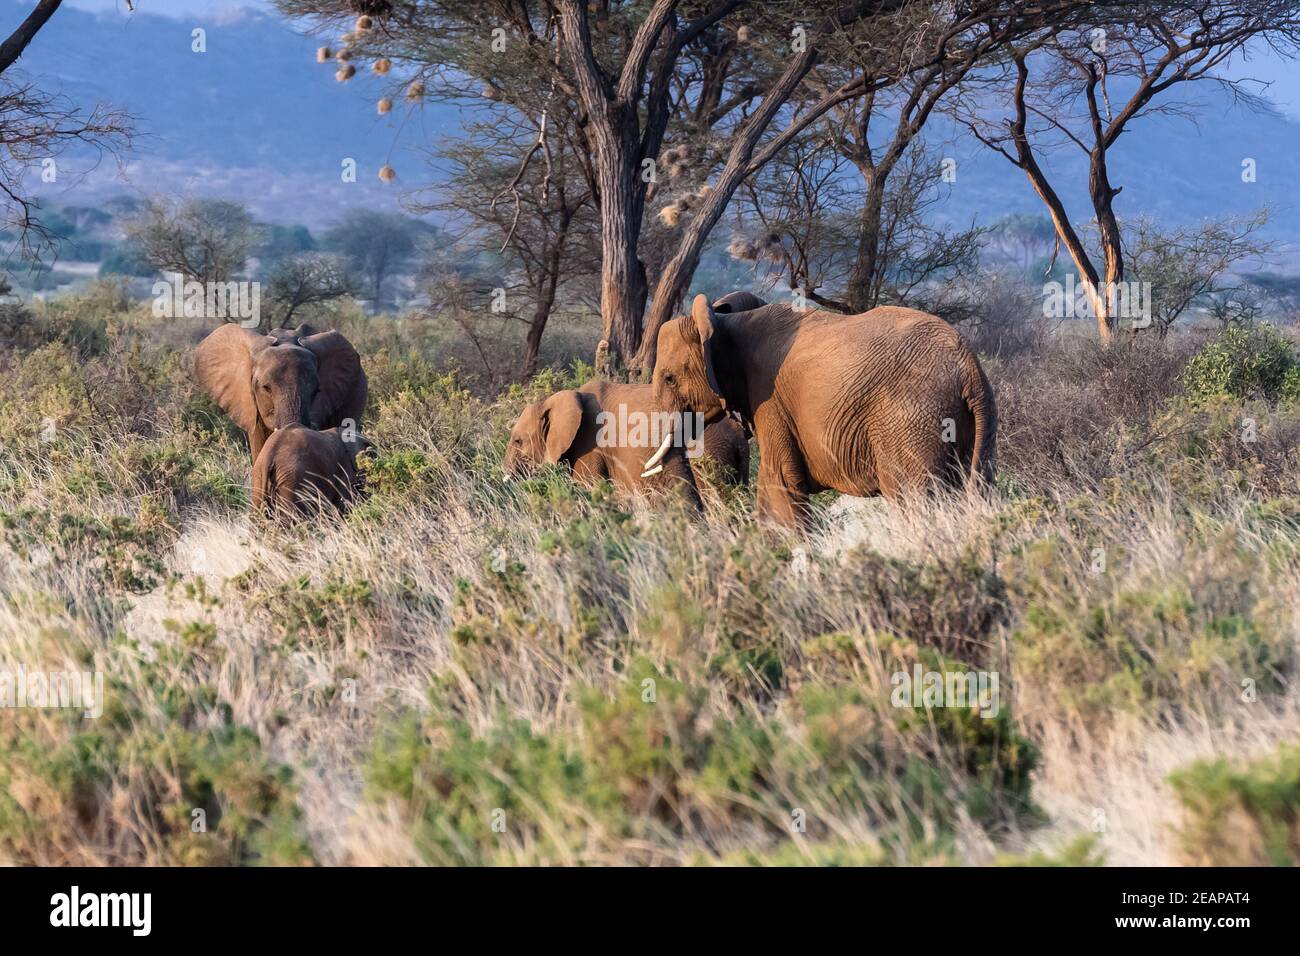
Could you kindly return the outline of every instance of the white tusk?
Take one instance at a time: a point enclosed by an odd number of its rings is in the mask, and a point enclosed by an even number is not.
[[[654,467],[643,472],[641,476],[643,478],[649,478],[663,471],[663,464],[659,464]]]
[[[644,466],[647,472],[659,465],[671,446],[673,438],[672,430],[669,431],[665,436],[663,441],[654,454],[646,461]],[[647,475],[643,473],[643,478]]]

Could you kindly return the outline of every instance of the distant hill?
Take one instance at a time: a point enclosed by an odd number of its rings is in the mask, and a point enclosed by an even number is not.
[[[432,173],[422,153],[459,125],[457,108],[430,103],[403,124],[403,112],[379,118],[373,106],[384,86],[365,72],[344,86],[333,81],[333,67],[313,62],[320,38],[304,37],[272,12],[247,12],[173,19],[144,11],[131,17],[92,13],[64,6],[19,63],[30,75],[84,103],[101,100],[123,105],[138,117],[143,137],[119,179],[117,169],[107,162],[81,180],[66,174],[54,188],[59,203],[84,206],[115,193],[173,192],[245,199],[265,219],[321,227],[350,205],[395,210],[403,193],[427,183]],[[1149,213],[1173,223],[1250,210],[1269,202],[1276,210],[1273,233],[1289,241],[1299,241],[1300,123],[1278,112],[1254,113],[1232,106],[1207,86],[1195,94],[1206,106],[1197,123],[1160,115],[1145,119],[1121,140],[1113,156],[1113,179],[1126,187],[1117,202],[1121,216]],[[1010,213],[1042,214],[1041,206],[1020,172],[964,134],[937,126],[930,133],[945,154],[958,159],[958,178],[942,211],[949,220],[990,222]],[[1073,150],[1052,155],[1048,167],[1071,206],[1086,218],[1085,157]],[[0,22],[17,23],[31,4],[0,0]],[[358,162],[358,183],[340,182],[340,162],[347,156]],[[395,186],[380,184],[375,173],[387,159],[399,170]],[[1241,162],[1246,156],[1257,160],[1258,182],[1241,182]],[[207,31],[207,53],[191,52],[191,29]]]

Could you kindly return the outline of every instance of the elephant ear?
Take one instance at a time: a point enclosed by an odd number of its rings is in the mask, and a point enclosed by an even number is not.
[[[540,425],[546,463],[557,463],[569,452],[576,438],[582,422],[583,410],[580,394],[575,390],[564,390],[554,394],[543,403],[540,414]]]
[[[200,386],[240,428],[250,433],[257,427],[258,413],[252,390],[252,366],[254,354],[270,345],[273,340],[254,331],[232,324],[226,324],[212,332],[200,342],[195,351],[195,375]]]
[[[366,404],[368,393],[368,384],[358,353],[347,339],[335,330],[308,335],[300,339],[298,344],[312,352],[317,359],[319,391],[312,403],[310,414],[313,425],[320,428],[341,424],[349,419],[358,425]]]
[[[708,385],[713,392],[725,401],[725,397],[718,380],[715,369],[715,351],[714,347],[715,319],[714,312],[705,295],[699,294],[694,299],[692,309],[692,323],[695,334],[701,345],[703,363]]]
[[[713,302],[713,312],[721,314],[732,314],[740,312],[751,311],[766,306],[768,303],[752,293],[745,291],[734,291]]]

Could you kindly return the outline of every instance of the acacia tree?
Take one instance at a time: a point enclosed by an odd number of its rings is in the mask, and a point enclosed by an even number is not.
[[[744,186],[742,231],[751,217],[759,227],[757,236],[738,233],[728,247],[733,258],[749,261],[773,274],[782,274],[796,301],[811,302],[831,311],[854,314],[884,303],[908,305],[952,317],[956,303],[944,295],[945,288],[965,280],[976,271],[984,228],[963,229],[932,225],[928,212],[945,197],[941,159],[915,138],[898,162],[873,216],[869,250],[862,245],[862,193],[844,173],[848,163],[834,139],[801,141]],[[870,257],[869,281],[857,293],[866,299],[855,299],[853,283],[863,267],[864,254]]]
[[[364,280],[375,310],[383,309],[386,279],[398,273],[414,256],[417,246],[416,240],[422,224],[406,216],[357,208],[348,211],[321,236],[323,247],[342,256],[349,264],[350,269]]]
[[[1236,316],[1253,314],[1257,307],[1257,290],[1231,277],[1232,268],[1242,262],[1258,262],[1274,251],[1274,246],[1259,235],[1270,219],[1267,209],[1251,215],[1204,221],[1194,226],[1164,229],[1145,216],[1131,225],[1126,249],[1129,269],[1137,281],[1150,283],[1152,308],[1149,327],[1162,340],[1178,318],[1189,308],[1198,303],[1206,304],[1212,312],[1222,313],[1225,324],[1231,324]]]
[[[920,74],[907,99],[890,150],[901,156],[928,118],[936,103],[983,58],[1049,24],[1070,23],[1087,4],[1064,0],[1045,0],[1030,6],[986,0],[963,3],[917,3],[831,4],[828,13],[817,21],[806,44],[765,91],[761,101],[732,132],[730,149],[657,285],[646,321],[638,363],[643,368],[653,367],[658,327],[670,318],[682,300],[709,235],[740,185],[768,164],[829,111]],[[878,245],[878,227],[870,227],[877,213],[866,211],[859,246],[870,255]],[[871,188],[882,196],[897,155],[886,170],[871,171]],[[784,120],[779,133],[766,135],[778,118]],[[831,69],[813,71],[823,61]],[[872,264],[862,274],[879,271]]]
[[[1114,203],[1123,187],[1112,184],[1109,152],[1139,117],[1158,112],[1175,113],[1186,107],[1165,99],[1166,92],[1196,80],[1214,83],[1236,97],[1249,97],[1242,79],[1227,78],[1220,69],[1257,36],[1291,48],[1300,36],[1300,7],[1286,0],[1194,0],[1179,3],[1127,4],[1093,13],[1089,22],[1048,28],[1011,51],[1009,62],[1011,116],[990,116],[986,99],[966,104],[960,114],[975,136],[1022,171],[1050,214],[1059,248],[1063,246],[1078,271],[1103,343],[1113,341],[1117,329],[1116,292],[1125,275],[1123,239]],[[1098,235],[1098,250],[1092,252],[1040,161],[1043,150],[1059,143],[1079,149],[1088,157],[1088,195]]]
[[[326,253],[308,251],[285,257],[276,263],[267,276],[268,294],[271,310],[270,326],[288,328],[295,320],[302,321],[302,314],[356,293],[357,281],[348,264],[342,257]]]
[[[866,91],[861,75],[825,89],[807,86],[806,80],[818,62],[832,62],[850,50],[908,51],[907,71],[948,60],[977,26],[995,24],[1005,36],[1016,36],[1094,4],[1084,0],[1045,0],[1030,7],[1012,0],[881,0],[694,0],[408,0],[402,3],[368,3],[365,18],[348,23],[361,10],[357,0],[275,0],[282,11],[326,29],[346,29],[339,79],[348,79],[360,59],[401,76],[408,96],[440,95],[463,101],[476,85],[491,101],[513,107],[522,92],[563,99],[588,159],[590,181],[600,214],[602,346],[611,360],[646,369],[653,364],[656,331],[682,299],[709,234],[741,184],[832,107]],[[642,247],[657,162],[670,131],[697,132],[701,121],[727,139],[718,163],[651,292]],[[755,53],[727,48],[726,36],[740,39],[743,32],[755,40]]]
[[[127,239],[139,248],[144,259],[157,270],[176,273],[202,283],[223,282],[242,271],[257,237],[257,232],[250,214],[241,203],[223,200],[201,199],[173,202],[161,198],[148,201],[140,212],[126,222],[124,227]]]

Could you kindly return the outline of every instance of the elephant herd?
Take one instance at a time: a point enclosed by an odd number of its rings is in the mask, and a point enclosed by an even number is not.
[[[696,296],[689,314],[666,322],[659,331],[651,384],[618,384],[595,380],[528,405],[513,426],[502,465],[506,479],[527,474],[543,463],[561,464],[582,485],[606,479],[625,493],[680,495],[699,507],[700,460],[713,479],[735,485],[749,481],[751,435],[758,443],[757,509],[760,517],[796,527],[809,518],[808,496],[830,488],[848,495],[898,497],[938,485],[974,488],[992,480],[995,465],[997,414],[990,384],[973,351],[946,321],[916,310],[885,305],[854,317],[768,304],[750,293],[734,292],[710,304],[706,296]],[[328,506],[343,511],[362,489],[358,457],[371,446],[357,429],[367,400],[367,381],[358,353],[338,331],[319,332],[309,326],[263,334],[228,324],[208,335],[197,347],[195,369],[199,384],[248,435],[253,461],[253,509],[289,515]]]

